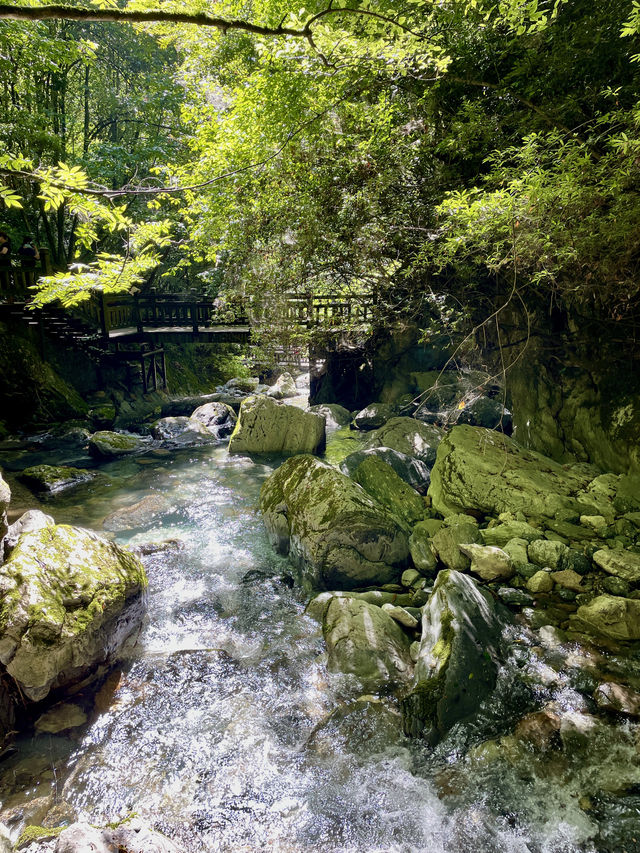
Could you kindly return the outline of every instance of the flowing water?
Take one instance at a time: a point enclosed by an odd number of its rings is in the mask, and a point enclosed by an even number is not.
[[[479,748],[465,749],[487,737],[459,727],[434,751],[402,737],[398,707],[392,698],[362,697],[352,679],[327,673],[324,644],[318,626],[304,614],[304,596],[292,582],[289,564],[270,549],[256,507],[260,486],[278,461],[257,463],[216,447],[115,462],[102,467],[100,480],[50,499],[46,508],[58,521],[100,528],[105,516],[154,495],[153,512],[129,516],[136,528],[114,532],[118,542],[128,545],[171,542],[143,558],[149,578],[146,620],[134,649],[98,692],[79,695],[89,715],[87,724],[62,735],[26,733],[0,760],[0,790],[6,820],[39,822],[51,808],[101,824],[134,812],[191,851],[384,851],[566,853],[576,851],[637,850],[640,781],[636,730],[628,723],[605,727],[590,740],[590,754],[544,761],[531,757],[488,756]],[[520,682],[535,664],[534,643],[524,630],[513,639],[516,653],[505,668],[485,721],[497,735],[509,731]],[[540,661],[549,694],[579,712],[581,699],[569,673]],[[36,461],[60,461],[60,453],[5,452],[0,464],[14,471]],[[622,766],[630,778],[623,797],[609,793],[602,774],[617,777]],[[18,489],[15,500],[36,503]],[[120,515],[106,527],[127,525]],[[616,826],[615,841],[607,841],[610,826]]]

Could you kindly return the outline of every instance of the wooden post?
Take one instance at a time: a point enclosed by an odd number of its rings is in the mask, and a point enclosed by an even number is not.
[[[142,378],[143,390],[143,394],[147,394],[147,379],[145,363],[145,356],[144,351],[140,351],[140,359]]]
[[[139,294],[134,294],[134,321],[135,321],[138,334],[143,334],[143,327],[142,316],[140,308],[140,299]]]
[[[198,333],[199,329],[198,320],[198,311],[197,296],[193,294],[190,301],[190,307],[192,327],[192,331],[195,337]]]
[[[99,297],[99,317],[102,334],[105,339],[108,339],[109,335],[108,319],[107,314],[106,298],[105,293],[101,290]]]
[[[42,274],[48,276],[53,274],[53,268],[51,263],[50,252],[48,247],[43,247],[39,249],[41,270]]]

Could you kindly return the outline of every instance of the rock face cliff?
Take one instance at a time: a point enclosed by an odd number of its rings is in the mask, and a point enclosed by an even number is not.
[[[520,443],[560,461],[593,462],[605,471],[640,470],[640,352],[631,335],[611,321],[607,322],[561,314],[536,320],[533,334],[517,363],[510,369],[507,380],[508,397],[513,412],[514,435]],[[504,338],[509,342],[523,327],[522,319],[516,317],[513,327]]]
[[[543,306],[525,315],[510,306],[500,313],[500,349],[494,325],[479,329],[474,348],[470,339],[452,362],[453,344],[444,336],[430,345],[420,342],[420,327],[390,326],[359,349],[331,351],[311,382],[312,402],[336,402],[351,408],[366,406],[373,401],[406,405],[413,399],[433,388],[426,408],[443,410],[433,413],[432,422],[465,422],[483,426],[494,426],[479,420],[449,417],[463,398],[464,387],[475,384],[482,395],[489,385],[489,403],[505,402],[518,444],[562,462],[590,462],[607,471],[623,472],[640,470],[640,349],[634,341],[635,330],[615,321],[583,313],[563,311]],[[465,383],[453,374],[460,365],[466,369]],[[479,371],[468,368],[482,368],[489,382],[482,383]],[[464,413],[472,412],[467,398]],[[503,359],[507,369],[502,377]],[[445,396],[451,388],[452,400]],[[497,391],[496,381],[504,386]]]

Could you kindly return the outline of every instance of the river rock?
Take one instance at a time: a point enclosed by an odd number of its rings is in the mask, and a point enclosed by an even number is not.
[[[204,406],[209,403],[219,401],[219,392],[213,393],[175,398],[164,402],[161,408],[160,413],[160,418],[180,416],[193,416],[195,410]]]
[[[612,550],[602,549],[595,552],[592,558],[595,563],[608,574],[613,575],[633,584],[640,582],[640,554],[622,550]]]
[[[436,551],[440,560],[447,568],[457,571],[464,571],[469,569],[471,562],[469,557],[461,551],[459,545],[477,543],[480,538],[478,527],[470,518],[469,521],[461,521],[460,523],[442,527],[432,538],[432,544]]]
[[[566,569],[560,571],[552,572],[551,577],[555,585],[578,593],[584,592],[584,588],[581,583],[582,579],[581,575],[570,569]]]
[[[112,532],[118,532],[148,526],[156,516],[167,510],[168,504],[166,498],[159,494],[152,494],[146,496],[139,501],[114,512],[107,516],[103,522],[103,529]]]
[[[430,535],[430,528],[425,520],[415,525],[411,534],[409,541],[409,547],[412,560],[414,565],[421,573],[430,574],[434,572],[438,563],[438,556]]]
[[[435,464],[432,470],[429,492],[434,508],[444,516],[461,512],[497,517],[502,512],[522,512],[528,518],[554,517],[558,513],[578,517],[583,514],[597,514],[597,507],[586,498],[575,498],[576,493],[588,485],[586,473],[582,476],[539,454],[522,448],[502,433],[465,425],[454,427],[440,443]]]
[[[498,603],[469,576],[450,570],[439,573],[430,599],[423,609],[421,642],[411,693],[403,700],[403,722],[406,735],[423,736],[432,742],[439,740],[456,722],[470,718],[476,713],[481,702],[488,696],[495,686],[501,651],[500,647],[502,632],[510,620],[509,612]]]
[[[11,498],[11,492],[9,487],[0,473],[0,544],[8,531],[7,511]]]
[[[443,430],[435,426],[425,424],[411,417],[396,417],[390,419],[384,426],[372,432],[365,444],[365,450],[377,447],[387,447],[409,456],[420,460],[430,469],[436,458],[436,452],[439,444],[445,434]]]
[[[125,550],[88,531],[63,525],[54,525],[23,534],[8,560],[0,567],[0,593],[3,599],[3,608],[0,614],[0,661],[23,695],[33,701],[41,701],[53,689],[78,681],[116,652],[124,640],[135,628],[141,607],[139,597],[146,584],[144,570],[138,559]]]
[[[424,518],[425,508],[424,502],[420,495],[399,477],[391,466],[376,456],[369,456],[363,460],[353,473],[352,479],[359,484],[379,503],[390,511],[403,524],[410,528]]]
[[[406,454],[387,447],[377,447],[371,449],[355,451],[347,456],[340,464],[340,470],[351,477],[357,467],[369,456],[374,456],[380,459],[390,466],[400,478],[410,486],[423,494],[430,482],[430,471],[425,463]]]
[[[394,411],[392,407],[388,404],[378,402],[372,403],[357,413],[354,418],[354,425],[360,430],[367,431],[377,429],[381,427],[385,424],[393,417]]]
[[[413,669],[409,651],[410,640],[394,619],[383,609],[354,598],[333,597],[326,611],[323,622],[323,630],[328,652],[328,665],[330,670],[354,674],[361,680],[367,689],[375,690],[384,689],[410,679]]]
[[[558,569],[569,548],[560,542],[541,539],[531,542],[528,548],[528,553],[529,561],[537,566]]]
[[[462,553],[471,559],[470,571],[479,576],[482,580],[490,582],[497,580],[506,580],[513,576],[515,572],[511,559],[507,553],[496,547],[477,544],[462,544],[458,547]]]
[[[409,629],[414,630],[418,627],[419,623],[417,618],[411,614],[404,608],[390,603],[387,603],[382,605],[381,609],[399,624]]]
[[[512,416],[510,411],[504,407],[499,399],[486,396],[479,396],[466,403],[463,408],[456,408],[454,421],[458,424],[465,424],[473,426],[482,427],[492,430],[500,429],[504,433],[511,434],[513,427]]]
[[[553,580],[550,573],[542,570],[539,570],[528,579],[527,584],[527,588],[532,594],[549,593],[553,588]]]
[[[594,698],[599,708],[606,710],[613,711],[634,717],[640,717],[640,693],[634,691],[622,685],[610,682],[599,685],[594,694]]]
[[[229,444],[229,453],[271,453],[294,454],[317,453],[323,448],[325,441],[325,421],[322,416],[307,412],[293,406],[279,403],[268,397],[251,396],[242,401],[239,417]]]
[[[317,415],[324,416],[327,429],[336,429],[350,424],[352,419],[351,413],[345,408],[337,404],[321,404],[307,407],[306,411]]]
[[[108,431],[100,431],[93,434],[89,440],[89,451],[92,456],[101,459],[112,459],[141,452],[144,448],[145,444],[140,436],[133,435]]]
[[[597,597],[587,604],[581,606],[575,615],[571,617],[570,622],[572,628],[577,631],[586,630],[587,633],[599,635],[616,640],[640,640],[640,601],[605,594]]]
[[[21,535],[28,532],[40,530],[45,527],[55,525],[54,519],[39,510],[28,510],[9,527],[7,534],[4,540],[4,557],[7,559],[17,544]]]
[[[212,442],[217,436],[214,431],[210,430],[202,421],[192,417],[177,416],[159,419],[151,425],[151,434],[153,438],[175,447],[186,447],[204,444]]]
[[[126,851],[126,853],[183,853],[183,848],[179,848],[169,839],[144,825],[138,818],[134,817],[114,827],[99,828],[82,822],[72,824],[64,829],[58,837],[55,847],[42,849],[51,849],[53,853],[113,853],[117,851]],[[40,848],[36,848],[33,853],[40,853]]]
[[[543,532],[527,523],[513,520],[485,528],[481,532],[483,541],[487,545],[496,546],[502,548],[509,542],[514,539],[525,540],[525,545],[535,540],[544,538]]]
[[[226,438],[231,434],[237,420],[237,416],[231,407],[221,402],[209,402],[195,409],[191,414],[191,418],[200,422],[218,439]]]
[[[260,506],[270,540],[280,553],[288,553],[293,563],[302,569],[312,584],[321,588],[350,588],[369,585],[379,585],[397,580],[406,564],[408,555],[408,535],[391,513],[367,494],[363,488],[334,468],[308,454],[288,459],[265,481],[260,494]]]
[[[55,493],[91,480],[97,476],[97,472],[70,467],[43,465],[39,465],[24,469],[19,475],[19,479],[36,492]]]
[[[72,703],[59,703],[47,711],[36,720],[35,727],[35,732],[54,734],[84,725],[87,721],[87,715],[81,707]]]
[[[290,373],[284,372],[277,380],[275,384],[266,391],[266,395],[278,400],[298,396],[299,392],[297,388],[294,380]]]

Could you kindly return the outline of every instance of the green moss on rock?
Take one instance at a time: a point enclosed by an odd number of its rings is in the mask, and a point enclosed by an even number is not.
[[[52,688],[73,682],[108,657],[135,627],[135,619],[125,628],[119,621],[122,613],[147,585],[143,566],[134,555],[91,532],[63,525],[53,525],[22,534],[9,559],[0,568],[0,660],[25,696],[34,701],[43,699]]]

